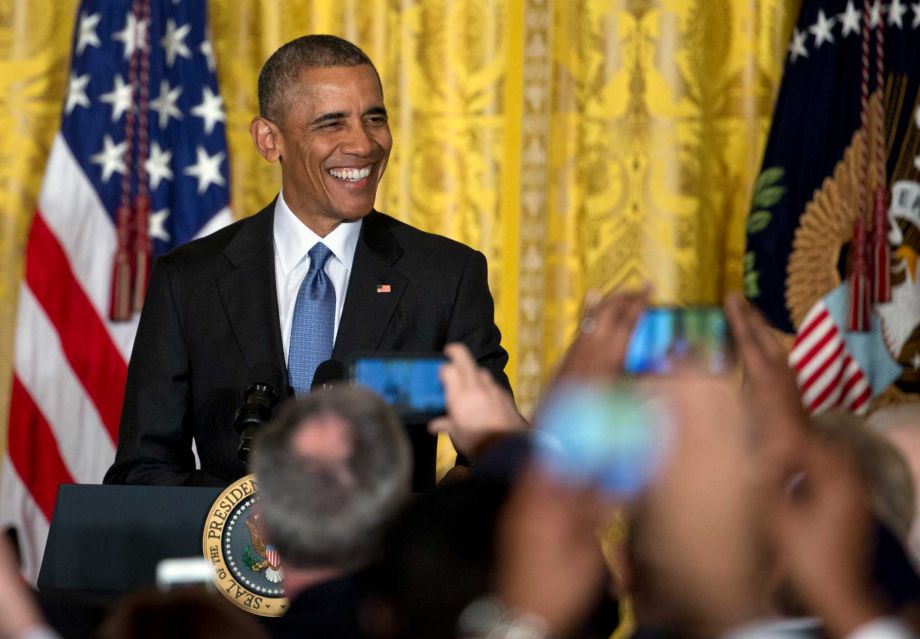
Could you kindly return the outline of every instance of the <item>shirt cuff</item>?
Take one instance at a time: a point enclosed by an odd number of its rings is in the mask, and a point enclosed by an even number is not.
[[[61,639],[60,635],[50,627],[46,625],[38,625],[30,628],[24,633],[16,636],[15,639]]]
[[[915,635],[910,628],[896,617],[878,617],[865,623],[846,635],[845,639],[913,639]]]

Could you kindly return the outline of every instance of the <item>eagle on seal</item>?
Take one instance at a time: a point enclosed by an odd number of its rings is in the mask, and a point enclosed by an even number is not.
[[[249,568],[256,572],[262,572],[267,580],[272,583],[280,583],[283,574],[281,568],[280,557],[273,545],[264,543],[259,523],[260,516],[258,514],[247,517],[245,523],[249,531],[253,549],[258,555],[261,560],[254,563]]]

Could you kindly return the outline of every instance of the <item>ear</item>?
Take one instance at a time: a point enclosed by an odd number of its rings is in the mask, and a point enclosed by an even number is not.
[[[261,116],[257,116],[251,121],[250,128],[250,135],[258,151],[267,161],[272,162],[278,161],[282,157],[283,142],[280,130],[273,122]]]

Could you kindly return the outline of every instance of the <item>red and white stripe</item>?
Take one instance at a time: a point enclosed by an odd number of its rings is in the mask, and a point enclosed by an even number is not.
[[[58,487],[61,483],[99,483],[114,457],[128,361],[138,321],[115,323],[108,320],[112,260],[117,244],[115,226],[61,134],[54,140],[26,249],[24,278],[19,297],[8,441],[0,481],[0,526],[18,527],[26,577],[35,582]],[[199,235],[205,235],[231,221],[230,209],[223,209]]]
[[[789,362],[795,373],[804,406],[812,413],[819,413],[835,407],[839,407],[861,414],[867,411],[872,395],[871,386],[864,372],[848,350],[841,331],[830,314],[825,303],[822,299],[809,312],[802,323],[796,337],[790,355]]]

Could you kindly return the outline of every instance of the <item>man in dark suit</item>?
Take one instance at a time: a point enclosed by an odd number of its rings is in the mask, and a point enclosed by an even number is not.
[[[482,254],[454,241],[419,231],[373,209],[378,184],[384,172],[392,143],[379,77],[369,58],[356,46],[333,36],[306,36],[288,43],[271,56],[259,76],[260,113],[249,128],[256,147],[267,161],[281,163],[282,189],[275,201],[261,212],[159,258],[153,271],[130,363],[116,459],[106,475],[106,483],[136,483],[224,485],[246,472],[236,453],[239,440],[232,423],[254,366],[275,366],[280,371],[282,392],[293,386],[299,394],[309,388],[317,363],[330,357],[340,361],[360,351],[439,351],[449,342],[465,342],[478,362],[508,386],[503,370],[508,356],[501,346]],[[193,440],[201,461],[196,470],[192,449]]]

